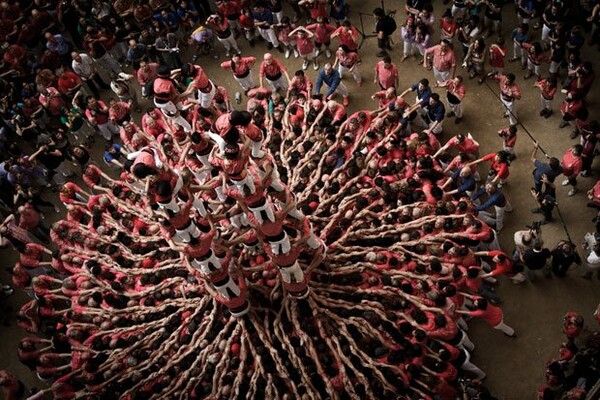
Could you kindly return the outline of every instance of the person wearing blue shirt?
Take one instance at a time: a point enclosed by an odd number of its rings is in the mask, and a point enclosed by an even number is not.
[[[536,159],[536,155],[538,148],[536,145],[531,156],[531,161],[535,167],[532,173],[534,181],[534,190],[539,193],[549,194],[556,198],[555,187],[553,184],[555,179],[563,172],[558,159],[552,156],[547,163],[541,161]],[[545,190],[541,191],[544,183],[544,175],[546,181]]]
[[[103,157],[104,161],[108,164],[113,164],[120,165],[120,160],[123,156],[122,148],[119,144],[113,143],[115,144],[107,144],[104,152]]]
[[[343,98],[343,105],[348,106],[348,98],[349,92],[346,86],[341,81],[341,77],[336,68],[335,70],[329,62],[319,71],[315,87],[315,94],[319,94],[324,83],[329,87],[325,94],[326,100],[331,100],[336,94],[340,94]]]
[[[511,35],[513,42],[513,58],[510,59],[509,62],[513,62],[520,59],[523,66],[525,66],[527,62],[527,57],[528,53],[522,48],[522,44],[529,41],[529,34],[528,32],[529,28],[528,24],[521,23],[518,27],[514,29]]]
[[[478,212],[478,217],[485,222],[489,224],[494,223],[497,232],[503,228],[503,221],[505,212],[509,212],[512,211],[512,207],[506,198],[494,183],[488,183],[470,198],[474,201],[476,201],[486,194],[487,196],[486,201],[474,207],[474,211]],[[493,214],[487,210],[493,207],[496,214]]]
[[[263,4],[258,2],[253,8],[252,17],[253,15],[254,22],[260,34],[268,43],[268,49],[270,50],[274,47],[283,53],[283,50],[280,45],[275,32],[271,26],[273,25],[274,21],[273,14],[270,9]]]
[[[421,107],[419,111],[420,115],[426,115],[429,104],[429,100],[431,96],[432,92],[428,79],[423,78],[419,82],[412,85],[403,92],[398,96],[404,98],[404,96],[410,92],[416,92],[416,104],[419,104]]]
[[[427,114],[429,121],[429,127],[423,132],[428,133],[432,133],[439,136],[442,132],[443,127],[442,124],[445,117],[445,106],[440,100],[439,93],[432,93],[429,99],[429,106],[427,110]]]
[[[457,169],[448,179],[441,187],[444,191],[449,184],[455,181],[456,189],[446,192],[446,194],[451,195],[458,195],[459,197],[465,195],[465,194],[469,196],[476,190],[476,181],[474,175],[471,170],[470,166],[466,166],[461,169]]]

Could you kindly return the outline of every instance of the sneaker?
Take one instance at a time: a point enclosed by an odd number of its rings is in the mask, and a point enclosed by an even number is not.
[[[236,49],[235,51],[238,56],[241,56],[242,52],[240,49]]]
[[[328,49],[325,50],[325,55],[327,58],[331,58],[332,54],[330,50]]]
[[[231,55],[229,51],[228,50],[225,54],[225,58],[231,58]]]
[[[409,57],[405,55],[401,58],[401,61],[399,62],[403,62]]]
[[[579,174],[583,177],[588,177],[592,176],[592,172],[590,170],[586,170],[580,173],[582,174]]]
[[[314,63],[313,61],[313,68],[316,72],[319,68],[319,62],[315,61]]]
[[[542,109],[539,113],[539,116],[543,117],[543,115],[544,117],[546,113],[546,109]]]
[[[574,196],[578,191],[578,189],[577,188],[573,188],[567,193],[569,197]]]
[[[288,59],[289,59],[289,58],[291,54],[291,53],[290,49],[286,49],[285,54],[285,58]]]
[[[309,63],[308,61],[304,61],[302,65],[302,69],[305,70],[308,68]]]
[[[562,186],[566,186],[569,185],[569,181],[568,179],[564,179],[561,184]]]
[[[315,54],[317,58],[321,53],[321,50],[319,49],[317,49]]]
[[[295,49],[293,50],[294,56],[295,58],[299,58],[299,52]]]
[[[546,109],[546,114],[545,112],[544,118],[548,119],[553,113],[553,111],[548,109]]]
[[[348,106],[349,104],[349,98],[347,95],[345,98],[344,96],[342,103],[344,106]]]
[[[568,122],[563,120],[559,125],[559,128],[562,129],[566,127],[568,124],[569,126]]]
[[[451,111],[447,113],[446,116],[448,118],[454,117],[455,115],[456,114],[452,111]]]

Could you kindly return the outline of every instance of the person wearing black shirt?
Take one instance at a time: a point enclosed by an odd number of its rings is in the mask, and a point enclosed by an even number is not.
[[[528,280],[533,282],[535,278],[534,273],[536,271],[541,270],[546,277],[550,277],[550,270],[546,265],[548,260],[552,255],[549,249],[543,247],[543,241],[540,239],[535,239],[532,248],[525,251],[520,260],[526,265],[526,273]]]
[[[561,278],[565,276],[569,268],[572,264],[581,265],[582,262],[580,257],[576,251],[574,251],[574,247],[572,243],[565,241],[560,241],[556,246],[551,252],[552,256],[552,271],[556,276]]]
[[[376,23],[375,29],[377,33],[378,46],[380,51],[377,55],[378,57],[382,57],[387,54],[385,50],[387,49],[391,49],[390,42],[390,37],[395,31],[397,27],[396,23],[394,19],[388,15],[386,15],[383,9],[378,7],[374,9],[373,13],[375,17]]]

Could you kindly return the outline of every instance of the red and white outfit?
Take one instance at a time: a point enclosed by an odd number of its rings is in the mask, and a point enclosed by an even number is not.
[[[253,78],[251,69],[256,61],[256,57],[240,57],[240,59],[236,64],[232,61],[226,61],[221,64],[222,68],[231,70],[233,74],[234,78],[240,85],[245,92],[257,87]]]

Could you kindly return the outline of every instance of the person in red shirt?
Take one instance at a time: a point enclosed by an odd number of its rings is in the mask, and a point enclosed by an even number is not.
[[[315,71],[319,69],[319,64],[316,52],[315,51],[315,47],[313,43],[314,33],[313,33],[304,27],[300,26],[290,32],[288,36],[290,40],[295,40],[298,52],[303,61],[302,69],[306,70],[310,61],[314,62],[313,63],[313,68]]]
[[[399,84],[399,75],[397,66],[393,62],[392,64],[391,56],[387,55],[382,58],[382,60],[376,63],[375,68],[375,76],[374,83],[379,85],[382,90],[384,90],[391,87],[398,88]]]
[[[330,38],[339,37],[340,44],[346,45],[350,52],[357,52],[359,41],[360,34],[356,28],[351,25],[350,21],[347,20],[342,23],[342,25],[332,32]]]
[[[342,44],[339,47],[335,55],[335,61],[333,65],[334,69],[338,64],[338,71],[342,80],[345,73],[350,72],[355,80],[360,87],[363,83],[363,79],[359,70],[358,65],[360,59],[356,52],[351,52],[348,47]]]
[[[510,125],[516,125],[518,122],[517,117],[517,113],[514,101],[521,99],[521,91],[519,87],[515,82],[516,76],[511,73],[505,75],[503,74],[498,74],[490,73],[487,77],[492,77],[498,81],[501,94],[501,101],[503,105],[503,116],[509,118]]]
[[[505,64],[505,58],[507,53],[507,49],[504,44],[505,42],[504,37],[500,36],[495,43],[490,46],[489,51],[489,64],[491,68],[493,74],[502,74],[504,70]]]
[[[432,157],[436,158],[450,148],[455,147],[458,152],[464,154],[475,155],[477,158],[479,151],[479,143],[473,139],[471,135],[458,134],[446,142]]]
[[[325,56],[330,59],[331,55],[330,46],[331,39],[331,35],[336,29],[333,25],[329,24],[327,18],[322,17],[318,17],[316,23],[306,26],[306,29],[314,33],[315,37],[314,38],[315,47],[316,47],[317,56],[321,53],[321,49],[324,44],[325,47]]]
[[[507,128],[504,128],[498,131],[498,135],[502,138],[503,144],[503,150],[509,154],[511,161],[515,159],[516,157],[514,148],[516,144],[517,138],[517,130],[518,130],[516,125],[512,125]]]
[[[260,66],[259,79],[259,86],[264,87],[263,79],[265,79],[274,91],[280,90],[286,92],[289,85],[290,79],[286,69],[280,61],[273,57],[272,53],[265,53],[263,61]]]
[[[67,70],[63,70],[58,77],[57,83],[59,91],[70,98],[81,88],[82,84],[81,78],[73,72]]]
[[[578,191],[576,179],[583,167],[583,157],[582,159],[583,146],[578,144],[566,150],[561,161],[561,167],[566,178],[562,182],[562,186],[572,186],[568,193],[568,196],[574,196]]]
[[[515,330],[503,322],[503,312],[501,308],[490,304],[483,298],[464,294],[465,296],[470,298],[475,301],[473,303],[476,310],[470,311],[457,310],[456,312],[474,317],[482,318],[486,322],[495,329],[502,331],[507,336],[514,338],[516,338]]]
[[[490,168],[488,172],[488,177],[487,181],[498,185],[498,189],[503,185],[504,185],[510,173],[509,168],[509,163],[508,156],[509,154],[503,151],[500,151],[496,153],[490,153],[479,159],[472,162],[470,165],[473,166],[485,161],[490,161]]]
[[[141,92],[143,97],[148,97],[148,86],[153,83],[154,79],[156,79],[159,66],[159,63],[151,63],[144,59],[140,60],[140,67],[136,73],[136,78],[141,88]]]
[[[439,87],[445,87],[447,91],[446,95],[448,103],[450,110],[446,115],[447,118],[455,117],[455,122],[456,124],[460,123],[463,117],[463,109],[462,102],[464,98],[466,90],[464,85],[462,76],[458,75],[453,78],[447,80],[438,84]]]
[[[540,99],[542,108],[539,114],[541,116],[548,118],[552,115],[552,103],[555,94],[557,90],[557,81],[555,76],[551,76],[546,79],[540,79],[533,85],[541,91],[540,95]]]
[[[0,385],[2,389],[3,396],[5,400],[17,400],[21,399],[24,394],[25,388],[24,384],[19,380],[11,373],[6,370],[0,370]]]
[[[231,70],[235,79],[240,85],[244,91],[245,95],[250,90],[256,87],[256,84],[253,78],[251,70],[256,61],[256,57],[241,57],[236,54],[228,61],[221,63],[221,68]]]
[[[230,58],[232,50],[235,54],[240,55],[242,50],[240,50],[228,21],[228,19],[224,18],[219,15],[210,15],[206,21],[207,25],[211,25],[213,29],[217,36],[217,40],[223,45],[226,51],[225,57]]]
[[[309,98],[312,92],[312,84],[309,79],[301,69],[295,72],[294,76],[291,81],[287,91],[287,97],[288,99],[293,91],[298,95],[300,94],[304,96],[305,100]]]

